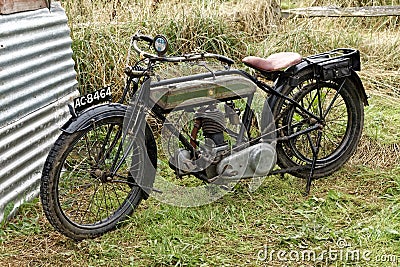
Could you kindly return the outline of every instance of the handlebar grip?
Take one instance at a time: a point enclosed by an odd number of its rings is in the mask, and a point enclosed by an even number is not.
[[[225,63],[229,65],[231,65],[235,63],[234,60],[233,60],[229,58],[224,56],[218,55],[217,58],[218,60]]]
[[[148,42],[150,44],[152,44],[154,40],[153,39],[152,37],[146,35],[136,34],[131,38],[134,38],[132,39],[136,41],[140,41],[142,40]]]
[[[212,54],[212,53],[210,54],[208,53],[204,55],[207,57],[209,57],[214,58],[229,65],[231,65],[235,63],[235,61],[225,56],[224,56],[217,54]]]

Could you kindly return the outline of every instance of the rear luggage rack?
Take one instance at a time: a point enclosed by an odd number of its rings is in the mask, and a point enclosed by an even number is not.
[[[341,78],[346,77],[351,75],[351,70],[356,71],[360,71],[361,67],[360,58],[360,51],[353,49],[340,48],[323,53],[310,56],[304,59],[307,62],[314,65],[314,70],[315,76],[323,80],[329,80]]]

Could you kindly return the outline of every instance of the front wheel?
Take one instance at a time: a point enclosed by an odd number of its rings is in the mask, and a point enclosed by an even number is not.
[[[138,138],[133,142],[133,146],[128,155],[121,161],[125,152],[125,147],[122,143],[123,129],[123,116],[116,116],[96,121],[87,129],[73,133],[62,133],[51,150],[45,163],[42,175],[40,193],[42,203],[45,214],[52,225],[61,233],[75,240],[81,240],[87,238],[93,238],[112,230],[132,212],[146,195],[142,188],[136,184],[137,179],[143,178],[146,161],[145,141]],[[113,173],[117,162],[122,163],[117,171]]]
[[[288,169],[291,174],[304,179],[309,176],[315,153],[318,152],[313,175],[313,179],[328,176],[340,168],[354,153],[361,137],[364,118],[364,109],[361,96],[353,81],[347,78],[329,81],[316,81],[312,70],[304,70],[297,75],[299,82],[297,86],[293,87],[288,85],[283,88],[282,93],[297,102],[304,110],[284,99],[279,99],[273,109],[273,113],[276,120],[276,127],[278,131],[278,137],[292,137],[287,140],[281,140],[277,145],[278,164],[281,168]],[[306,133],[307,129],[314,126],[321,126],[313,131]],[[305,110],[314,115],[317,119],[310,116]]]

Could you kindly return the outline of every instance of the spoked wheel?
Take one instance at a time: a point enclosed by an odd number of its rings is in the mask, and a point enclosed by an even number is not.
[[[134,141],[132,149],[115,174],[111,173],[116,163],[121,161],[124,149],[121,143],[123,117],[115,117],[107,118],[92,124],[88,129],[71,134],[67,133],[61,134],[52,149],[45,163],[41,183],[41,190],[40,194],[44,210],[48,219],[57,230],[69,237],[78,240],[95,237],[113,229],[132,212],[146,194],[135,182],[137,177],[139,178],[143,176],[145,160],[144,156],[145,142],[139,138]]]
[[[281,168],[288,168],[290,173],[301,178],[309,177],[314,155],[318,152],[313,178],[319,178],[327,176],[337,170],[350,158],[357,148],[362,132],[364,116],[363,102],[355,84],[349,79],[342,79],[331,81],[322,81],[318,82],[314,79],[312,70],[304,70],[299,75],[299,85],[295,87],[288,86],[283,89],[282,93],[290,97],[311,114],[315,114],[316,118],[311,116],[285,99],[279,99],[273,109],[274,116],[276,120],[276,127],[279,131],[277,137],[294,136],[298,133],[302,134],[287,140],[278,142],[277,146],[278,162]],[[314,131],[306,132],[310,127],[314,127]]]

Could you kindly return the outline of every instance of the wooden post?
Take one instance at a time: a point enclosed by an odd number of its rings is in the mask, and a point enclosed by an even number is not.
[[[49,8],[49,5],[50,1],[46,0],[0,0],[0,14],[10,14],[24,11],[35,10],[43,8]]]
[[[286,10],[282,10],[282,16],[287,18],[290,17],[352,17],[367,17],[390,16],[400,16],[400,6],[376,6],[354,7],[344,8],[329,6],[318,7],[298,8]]]

